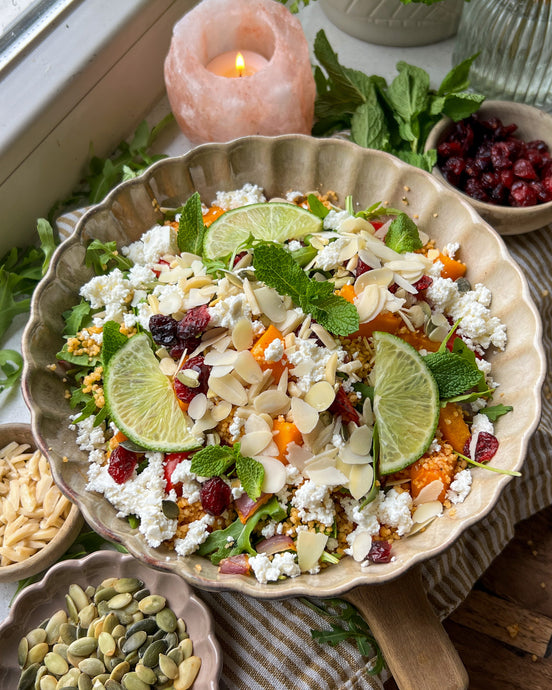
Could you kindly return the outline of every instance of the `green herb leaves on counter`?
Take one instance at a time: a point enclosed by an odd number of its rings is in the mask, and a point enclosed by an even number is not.
[[[305,313],[309,313],[313,318],[331,333],[346,336],[358,330],[359,326],[358,312],[355,306],[334,293],[334,283],[327,281],[318,281],[310,278],[285,249],[275,244],[267,243],[260,243],[255,246],[253,256],[253,263],[258,279],[276,290],[282,295],[288,295]]]
[[[422,248],[423,244],[420,238],[418,228],[412,219],[405,213],[400,213],[391,223],[385,237],[385,244],[390,248],[399,253],[411,252]]]
[[[324,136],[340,130],[351,130],[351,140],[362,146],[390,152],[409,163],[430,171],[436,162],[436,150],[423,151],[430,129],[444,114],[456,121],[465,118],[477,110],[484,99],[481,95],[467,92],[469,69],[477,55],[472,56],[453,68],[445,77],[437,91],[431,89],[428,73],[421,68],[402,61],[397,63],[398,76],[388,85],[385,79],[376,75],[369,76],[359,71],[341,66],[322,29],[315,38],[314,53],[326,73],[317,65],[315,69],[315,80],[317,88],[317,98],[315,104],[316,120],[312,132],[315,136]]]
[[[206,477],[219,476],[225,473],[234,465],[238,477],[244,490],[252,500],[257,500],[261,494],[261,489],[264,478],[264,466],[253,458],[241,455],[240,444],[236,443],[233,447],[225,446],[207,446],[194,454],[191,463],[191,471],[200,476]]]
[[[187,201],[181,210],[177,240],[178,246],[181,252],[187,252],[202,256],[204,236],[206,230],[203,219],[201,200],[199,193],[195,192]]]
[[[17,382],[21,374],[23,366],[23,359],[20,353],[14,350],[8,349],[4,349],[0,351],[0,393],[6,389],[11,387]]]

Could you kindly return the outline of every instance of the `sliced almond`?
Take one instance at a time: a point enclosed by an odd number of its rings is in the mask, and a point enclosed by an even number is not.
[[[262,487],[262,491],[265,493],[277,493],[286,485],[286,472],[285,467],[280,461],[273,457],[264,455],[260,455],[255,458],[257,460],[263,465],[265,472]]]
[[[162,297],[159,301],[159,312],[164,315],[170,315],[178,311],[182,310],[183,307],[181,295],[175,291],[167,294]]]
[[[443,511],[443,505],[438,501],[432,501],[420,505],[413,511],[412,518],[415,523],[423,523],[430,519],[441,515]]]
[[[326,546],[328,540],[328,536],[320,532],[312,532],[305,530],[301,530],[297,536],[296,543],[298,563],[302,572],[310,571],[316,566]]]
[[[368,493],[372,487],[374,479],[374,474],[373,467],[370,463],[362,465],[356,464],[352,465],[350,470],[348,487],[351,494],[356,500],[358,500]]]
[[[230,414],[232,410],[232,405],[228,402],[223,400],[211,409],[211,414],[214,420],[218,423],[223,420],[227,418]]]
[[[239,352],[234,363],[234,369],[248,384],[258,383],[263,379],[263,371],[254,357],[249,350],[244,350]]]
[[[287,315],[287,311],[281,296],[272,288],[265,286],[253,289],[253,292],[262,314],[264,314],[274,323],[278,324],[284,321]]]
[[[393,281],[394,276],[393,271],[386,268],[378,268],[365,272],[358,277],[355,282],[354,285],[355,294],[360,295],[365,290],[367,286],[372,285],[382,286],[387,288]]]
[[[176,372],[177,368],[177,364],[172,358],[168,357],[163,357],[159,363],[159,367],[163,374],[167,376],[173,376]]]
[[[262,413],[266,413],[271,415],[284,414],[288,412],[291,404],[291,399],[284,393],[278,390],[269,390],[261,393],[254,399],[254,407],[257,412]]]
[[[247,419],[244,426],[244,430],[246,434],[247,434],[259,431],[265,432],[267,431],[271,433],[272,431],[272,419],[269,415],[265,414],[260,414],[252,413]]]
[[[309,433],[314,429],[318,421],[318,413],[315,408],[300,398],[294,397],[291,401],[291,413],[295,424],[301,433]]]
[[[202,418],[197,420],[193,425],[191,429],[191,433],[195,436],[199,436],[205,431],[211,429],[215,427],[217,423],[213,418],[209,411]]]
[[[193,397],[189,405],[188,409],[188,413],[190,417],[194,420],[200,419],[204,416],[207,411],[208,403],[206,395],[202,393],[200,393]]]
[[[370,398],[366,397],[363,403],[362,418],[364,422],[368,426],[373,427],[374,423],[374,417],[372,407],[372,403]]]
[[[352,551],[353,559],[357,562],[361,562],[365,560],[371,550],[372,544],[372,536],[367,532],[363,531],[356,535],[352,545]]]
[[[306,463],[313,458],[313,453],[308,449],[294,442],[293,442],[287,446],[286,453],[286,457],[289,463],[301,471],[305,467]],[[279,432],[275,430],[274,437]]]
[[[359,464],[363,465],[371,461],[371,456],[369,455],[355,453],[351,448],[348,443],[339,448],[338,453],[343,462],[352,465]]]
[[[349,441],[349,446],[352,452],[361,456],[369,455],[372,443],[373,429],[364,425],[355,428],[351,434]]]
[[[309,465],[304,469],[304,474],[317,485],[324,486],[341,486],[347,484],[347,477],[339,470],[334,466],[330,466],[320,469],[314,468]]]
[[[261,315],[261,311],[257,302],[254,292],[248,279],[246,277],[243,283],[243,291],[245,295],[247,301],[251,309],[252,314],[255,316]]]
[[[228,349],[222,352],[219,352],[215,350],[208,352],[205,356],[204,361],[206,365],[211,366],[221,366],[234,365],[237,358],[239,354],[234,350],[230,350]]]
[[[358,233],[364,230],[365,231],[373,234],[374,230],[373,226],[365,218],[352,216],[347,218],[341,223],[340,228],[340,233]]]
[[[234,377],[230,374],[219,378],[209,376],[209,387],[214,394],[235,406],[242,406],[246,405],[248,401],[247,392],[241,383]]]
[[[326,410],[331,406],[335,398],[335,391],[332,385],[327,381],[320,381],[313,384],[305,396],[305,401],[316,410],[319,412]]]
[[[253,330],[251,322],[245,318],[240,318],[235,324],[232,330],[232,334],[231,334],[233,345],[238,352],[249,350],[253,343]]]
[[[424,486],[413,501],[413,505],[418,505],[437,501],[442,492],[444,487],[443,482],[439,479],[437,479]]]
[[[220,378],[225,376],[229,374],[234,371],[234,367],[231,365],[223,365],[221,366],[213,366],[210,372],[210,376],[216,378]]]
[[[379,314],[385,303],[386,295],[387,290],[377,285],[367,285],[355,302],[359,315],[359,319],[361,323],[370,321]]]
[[[242,455],[251,457],[262,453],[272,440],[272,435],[271,431],[267,429],[258,431],[250,432],[241,437],[241,444],[240,451]]]
[[[279,330],[286,338],[290,335],[292,335],[296,328],[300,325],[304,318],[304,314],[299,309],[295,309],[287,312],[285,320],[279,324]],[[288,346],[286,340],[286,347]]]
[[[334,351],[326,363],[324,376],[326,381],[333,386],[335,383],[336,374],[338,362],[338,353]]]

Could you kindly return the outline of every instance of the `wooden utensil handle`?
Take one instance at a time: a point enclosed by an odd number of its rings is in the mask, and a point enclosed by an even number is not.
[[[455,649],[429,603],[422,585],[420,567],[409,570],[405,575],[384,584],[361,586],[342,596],[357,607],[369,625],[383,653],[389,668],[400,690],[466,690],[468,686],[468,675]]]

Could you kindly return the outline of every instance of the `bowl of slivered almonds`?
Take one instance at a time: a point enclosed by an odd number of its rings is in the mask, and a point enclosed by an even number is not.
[[[84,524],[80,510],[64,496],[53,481],[48,460],[37,448],[29,424],[0,424],[0,583],[21,580],[44,570],[58,560],[73,542]]]

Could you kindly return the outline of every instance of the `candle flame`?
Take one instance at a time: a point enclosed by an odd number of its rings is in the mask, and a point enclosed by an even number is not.
[[[243,55],[239,51],[236,56],[235,64],[236,70],[240,78],[241,77],[242,77],[244,73],[245,69],[245,61]]]

